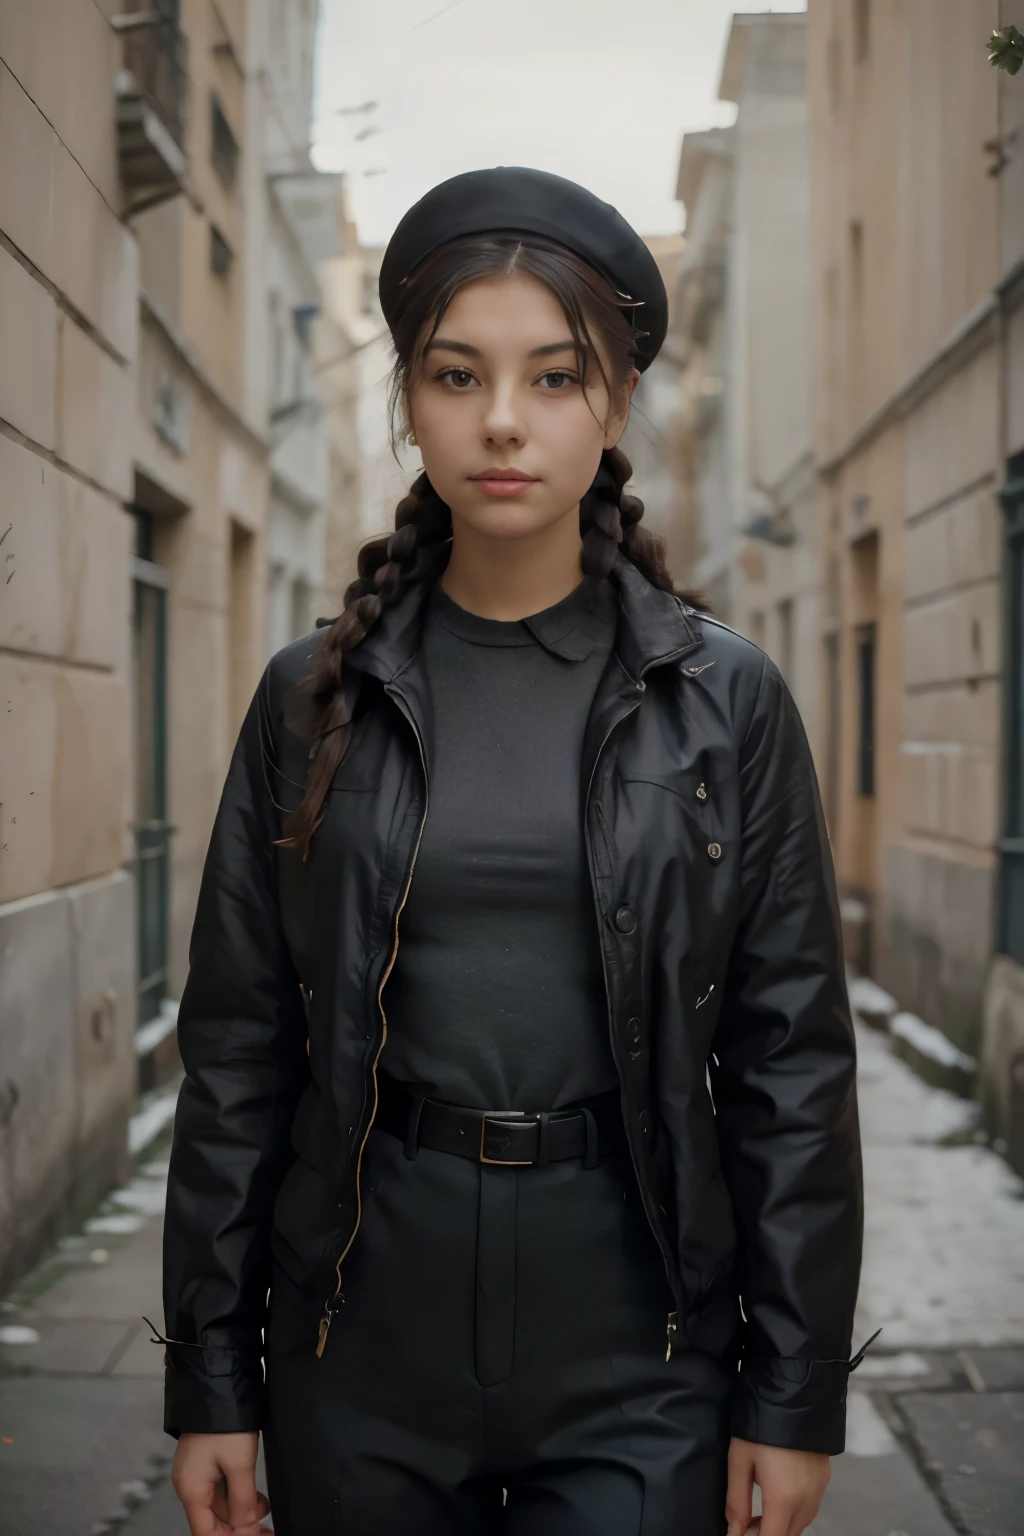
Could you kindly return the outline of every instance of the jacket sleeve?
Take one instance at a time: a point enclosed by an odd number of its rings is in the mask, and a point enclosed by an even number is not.
[[[743,1348],[732,1433],[754,1442],[832,1454],[843,1451],[851,1337],[861,1258],[863,1215],[854,1036],[846,990],[840,921],[831,856],[810,752],[796,707],[776,668],[766,660],[741,751],[741,887],[739,921],[709,1067],[725,1176],[739,1225],[740,1287],[744,1318]]]
[[[269,1239],[273,1202],[288,1161],[290,1129],[297,1102],[308,1079],[306,1018],[297,975],[284,937],[277,896],[275,839],[281,835],[270,786],[273,741],[269,669],[246,716],[230,766],[205,863],[190,949],[190,970],[179,1010],[178,1041],[185,1072],[175,1117],[164,1236],[164,1301],[167,1333],[165,1427],[169,1433],[242,1431],[260,1428],[263,1404],[262,1337],[270,1270]]]

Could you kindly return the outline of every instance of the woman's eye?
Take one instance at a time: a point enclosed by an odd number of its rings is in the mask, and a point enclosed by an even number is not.
[[[467,389],[474,381],[474,376],[467,370],[456,368],[447,370],[444,376],[456,389]]]
[[[559,369],[544,374],[540,382],[545,388],[555,391],[564,390],[576,382],[576,375]]]

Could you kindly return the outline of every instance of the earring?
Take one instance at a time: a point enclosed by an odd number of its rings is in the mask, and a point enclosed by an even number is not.
[[[417,440],[414,433],[410,432],[407,436],[407,443],[411,446],[417,446]]]

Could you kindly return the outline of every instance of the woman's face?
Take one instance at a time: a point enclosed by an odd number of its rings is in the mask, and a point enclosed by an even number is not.
[[[407,403],[409,418],[430,482],[451,509],[456,531],[460,520],[494,539],[515,539],[536,534],[576,512],[598,469],[603,448],[615,446],[624,428],[637,374],[610,394],[593,360],[581,380],[570,331],[561,306],[549,287],[529,274],[476,280],[460,289],[447,310],[415,374]],[[600,358],[609,380],[613,377],[607,357]]]

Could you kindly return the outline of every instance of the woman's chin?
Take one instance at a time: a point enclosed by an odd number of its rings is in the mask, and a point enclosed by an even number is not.
[[[461,507],[452,506],[453,521],[480,535],[492,538],[511,540],[539,536],[559,523],[565,512],[537,506],[518,498],[490,498],[482,495],[474,498],[472,504]]]

